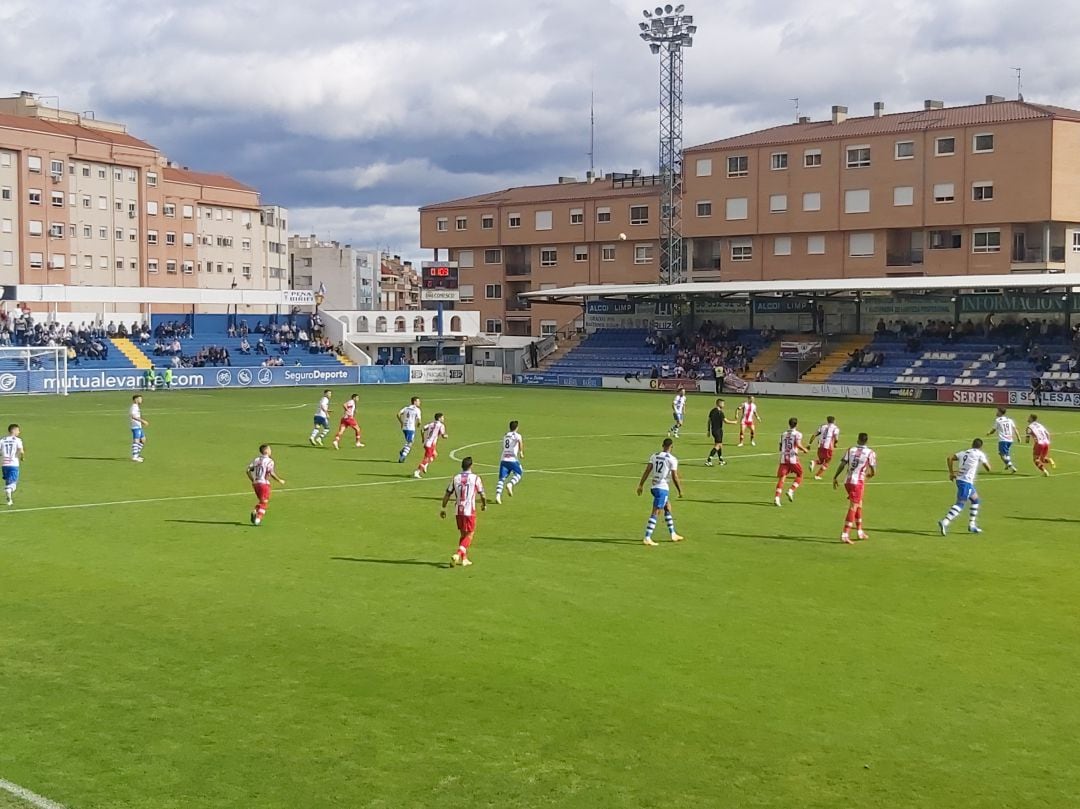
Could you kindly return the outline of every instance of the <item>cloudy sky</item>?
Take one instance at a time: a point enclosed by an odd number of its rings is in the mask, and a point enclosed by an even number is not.
[[[417,206],[518,184],[553,181],[559,174],[583,176],[588,166],[590,92],[596,91],[596,168],[605,171],[655,168],[658,66],[637,34],[641,0],[389,0],[278,0],[4,0],[0,5],[0,73],[9,83],[0,92],[27,90],[58,98],[60,106],[120,121],[185,166],[228,173],[261,189],[264,200],[291,208],[291,229],[419,257]],[[1060,16],[1059,3],[1045,0],[686,0],[700,30],[686,60],[686,145],[790,121],[797,96],[803,114],[824,118],[832,104],[847,104],[853,115],[868,114],[878,98],[892,111],[919,107],[924,97],[969,104],[990,93],[1015,97],[1015,66],[1022,66],[1025,98],[1080,108],[1080,83],[1075,82],[1080,31]]]

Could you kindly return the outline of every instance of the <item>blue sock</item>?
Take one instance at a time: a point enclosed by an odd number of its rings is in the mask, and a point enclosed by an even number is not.
[[[651,538],[655,529],[657,524],[657,520],[655,516],[651,516],[648,521],[646,527],[645,538]]]

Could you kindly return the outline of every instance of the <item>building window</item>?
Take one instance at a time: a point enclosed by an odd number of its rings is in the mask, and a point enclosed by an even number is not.
[[[91,167],[88,165],[81,165],[80,168],[82,177],[89,178],[91,175]]]
[[[792,240],[790,236],[778,236],[774,238],[774,256],[790,256],[792,251]]]
[[[229,274],[233,274],[234,270],[234,266],[231,262],[226,264],[226,272]]]
[[[7,233],[11,233],[13,229],[13,220],[9,218],[5,218],[0,221],[0,232]]]
[[[993,182],[984,181],[973,183],[972,190],[972,197],[973,201],[983,201],[992,200],[994,196]]]
[[[809,149],[804,151],[804,167],[809,168],[822,166],[822,153],[820,149]]]
[[[1080,231],[1073,231],[1072,236],[1072,251],[1075,253],[1080,253]]]
[[[809,235],[807,238],[807,255],[825,255],[825,239],[824,235],[817,234],[819,235]]]
[[[649,220],[649,207],[646,205],[636,205],[630,207],[630,225],[641,225],[648,224]]]
[[[869,146],[854,146],[846,148],[846,164],[848,168],[858,168],[869,167],[871,163]]]
[[[122,181],[123,176],[122,169],[118,168],[114,168],[113,173],[114,181]]]
[[[98,268],[102,270],[108,269],[109,265],[109,260],[108,256],[99,256],[98,264]]]
[[[165,239],[165,244],[172,246],[176,244],[176,236],[175,232],[166,232]]]
[[[579,245],[574,247],[574,262],[583,262],[588,261],[589,255],[589,250],[588,246]]]
[[[935,140],[935,156],[941,156],[951,155],[955,154],[955,137],[940,137]]]
[[[852,189],[845,192],[845,214],[852,214],[869,213],[870,209],[870,191],[867,189]]]
[[[973,136],[973,153],[985,153],[994,151],[994,134],[982,133],[984,134],[977,134]]]
[[[809,212],[821,210],[821,194],[818,192],[808,192],[803,194],[803,211],[807,211]]]
[[[157,187],[158,176],[155,172],[147,172],[146,177],[147,185],[151,187]]]
[[[29,265],[30,269],[43,269],[43,254],[39,252],[29,252],[28,257]]]
[[[770,196],[770,212],[773,213],[786,212],[788,205],[787,194],[775,194]]]
[[[772,152],[770,164],[772,170],[784,170],[788,168],[788,153],[784,152],[778,152],[773,154]]]
[[[467,217],[461,216],[455,218],[455,226],[457,231],[463,231],[467,230],[468,222]]]
[[[501,249],[486,249],[484,255],[484,263],[490,265],[502,263],[502,254]]]
[[[92,208],[92,197],[88,195],[83,195],[81,198],[82,208],[87,209]]]
[[[123,241],[124,237],[124,231],[121,227],[114,230],[114,241]]]
[[[635,245],[634,262],[637,265],[650,264],[653,260],[653,245],[649,244]]]
[[[611,208],[607,207],[597,207],[597,223],[610,223],[612,220],[612,215]]]
[[[11,187],[5,186],[0,189],[0,200],[6,201],[10,201],[12,198],[12,191]]]
[[[557,321],[551,320],[540,320],[540,336],[543,337],[551,336],[556,334],[558,326]]]
[[[459,293],[461,302],[471,302],[474,298],[474,285],[461,284],[459,288]]]
[[[940,183],[933,186],[934,203],[950,203],[954,201],[955,197],[955,191],[954,184],[950,183]]]
[[[849,255],[852,257],[869,257],[874,255],[874,233],[851,233],[849,239]]]
[[[189,205],[184,205],[182,208],[182,217],[185,219],[193,219],[194,215],[194,211],[193,206]]]
[[[475,264],[474,254],[474,250],[461,250],[457,252],[456,259],[459,268],[464,269],[469,269],[474,268]]]
[[[194,270],[194,262],[189,260],[182,263],[182,270],[184,274],[192,274]]]
[[[51,192],[51,206],[59,208],[63,208],[65,204],[65,196],[63,192],[55,192]]]
[[[749,261],[753,259],[753,248],[751,239],[746,238],[744,239],[730,239],[731,261],[736,262]]]
[[[711,201],[699,201],[696,205],[696,213],[697,217],[712,217],[712,205]]]
[[[128,169],[126,174],[128,182],[133,183],[137,183],[137,171],[133,169]]]
[[[183,245],[186,247],[194,247],[194,234],[190,233],[183,233]]]
[[[481,219],[481,226],[483,230],[490,230],[494,229],[494,216],[490,215],[484,215]]]
[[[13,251],[5,250],[0,255],[0,263],[4,266],[13,266],[14,262],[14,255]]]
[[[570,224],[575,225],[580,225],[584,223],[584,212],[582,208],[570,209]]]
[[[448,232],[448,218],[442,217],[436,218],[436,232]]]
[[[147,266],[148,272],[153,273],[157,273],[159,269],[159,264],[158,259],[148,259]]]
[[[603,245],[601,249],[601,260],[605,262],[612,262],[616,260],[616,249],[615,245]],[[1076,237],[1080,237],[1080,231],[1074,232],[1074,250],[1080,252],[1076,246]]]
[[[163,215],[167,217],[175,217],[176,213],[176,208],[175,204],[169,203],[165,203],[163,206]]]
[[[727,158],[727,175],[729,178],[749,176],[749,160],[748,156],[732,156]]]
[[[42,193],[40,189],[28,189],[28,203],[31,205],[41,205],[42,197]]]
[[[83,225],[82,229],[82,233],[83,237],[87,239],[92,238],[92,225]]]
[[[499,319],[487,319],[485,322],[485,332],[489,334],[501,334],[503,330],[502,325],[502,321]]]
[[[962,246],[962,235],[959,231],[953,230],[931,230],[929,233],[929,249],[960,249]]]
[[[251,276],[251,266],[246,264],[241,267],[242,274],[244,278],[250,280]]]
[[[973,233],[973,253],[996,253],[1000,251],[1001,247],[1001,237],[1000,230],[995,229],[993,230],[975,230]]]
[[[40,220],[28,220],[28,234],[31,236],[43,236],[43,222]]]
[[[242,238],[241,243],[241,249],[245,251],[251,251],[252,247],[252,243],[250,238]]]
[[[100,226],[98,229],[98,239],[108,239],[108,228],[105,226]]]
[[[119,258],[115,260],[114,265],[115,270],[120,271],[124,270],[125,258]]]
[[[31,155],[27,157],[27,170],[32,173],[41,173],[42,169],[42,157]],[[40,265],[40,259],[39,261],[39,267]]]
[[[905,206],[912,206],[914,201],[913,199],[914,191],[914,187],[894,187],[894,206],[900,207]]]
[[[157,215],[158,211],[158,202],[151,200],[147,202],[147,215]]]
[[[103,166],[98,166],[96,169],[98,179],[107,179],[107,169]]]
[[[158,241],[158,236],[157,231],[153,230],[147,230],[147,245],[157,245]]]
[[[730,221],[743,220],[748,218],[748,198],[730,198],[726,200],[726,220]]]
[[[138,240],[137,230],[133,229],[128,229],[128,235],[129,241],[134,242]]]
[[[915,145],[914,141],[899,141],[895,143],[895,159],[899,160],[908,159],[913,159],[915,155]]]
[[[503,296],[501,284],[487,284],[485,287],[485,299],[492,300],[502,299]]]
[[[64,237],[64,225],[62,224],[55,223],[49,225],[49,234],[50,238],[59,239]],[[10,220],[5,220],[5,232],[10,232]]]
[[[50,160],[50,175],[57,180],[64,174],[64,163],[59,160]]]
[[[540,251],[540,267],[552,267],[557,265],[557,248],[542,248]]]
[[[548,210],[549,211],[536,211],[534,219],[535,223],[535,230],[540,231],[547,231],[552,229],[553,225],[553,218],[552,211]]]
[[[5,151],[0,151],[0,167],[10,167],[12,163],[12,153]]]
[[[514,229],[520,228],[522,223],[522,217],[520,213],[508,213],[508,227]]]
[[[712,175],[712,159],[706,158],[696,160],[696,177],[708,177]]]

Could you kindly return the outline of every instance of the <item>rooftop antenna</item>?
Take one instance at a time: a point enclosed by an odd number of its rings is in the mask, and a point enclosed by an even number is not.
[[[1014,67],[1013,69],[1016,74],[1017,92],[1017,101],[1023,101],[1022,86],[1022,67]]]
[[[799,97],[795,97],[788,100],[793,102],[794,105],[795,121],[798,122],[800,118],[800,101]]]
[[[590,126],[589,149],[588,155],[589,159],[589,168],[590,176],[595,176],[595,90],[593,86],[590,95]]]

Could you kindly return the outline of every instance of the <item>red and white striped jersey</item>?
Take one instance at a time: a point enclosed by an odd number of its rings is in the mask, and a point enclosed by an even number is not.
[[[258,484],[268,484],[275,468],[275,463],[271,457],[262,455],[258,455],[248,466],[248,471],[253,473],[253,483]]]
[[[423,430],[424,442],[424,447],[433,447],[437,445],[439,438],[446,435],[445,426],[442,422],[437,421],[433,421],[424,426]]]
[[[356,410],[356,400],[348,399],[343,406],[343,412],[344,418],[349,419],[355,418]]]
[[[744,424],[752,424],[757,416],[757,407],[756,403],[745,402],[739,407],[742,414],[741,419]]]
[[[1050,444],[1050,434],[1046,427],[1039,422],[1035,421],[1030,423],[1027,428],[1027,434],[1031,436],[1034,441],[1039,444]]]
[[[835,448],[840,436],[840,430],[838,426],[834,424],[826,423],[819,427],[816,433],[820,448],[827,450],[831,450]]]
[[[473,516],[476,512],[476,496],[485,492],[481,478],[470,471],[456,474],[445,493],[454,495],[456,499],[456,514],[462,516]]]
[[[795,464],[799,463],[798,447],[802,444],[802,434],[796,429],[789,429],[782,434],[779,445],[780,455],[780,463],[785,464]]]
[[[876,467],[876,453],[867,446],[856,445],[850,448],[844,456],[844,460],[847,465],[847,473],[846,482],[850,484],[860,484],[865,481],[869,470]]]

